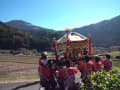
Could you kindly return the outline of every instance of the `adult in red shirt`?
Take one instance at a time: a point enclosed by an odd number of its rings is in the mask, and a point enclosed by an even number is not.
[[[104,65],[104,69],[105,71],[109,71],[112,70],[112,63],[111,56],[110,55],[106,55],[106,59],[104,60],[102,64]]]
[[[41,52],[41,58],[39,60],[39,65],[38,70],[40,77],[40,85],[46,89],[44,90],[50,90],[48,89],[52,88],[52,90],[55,90],[55,83],[56,85],[54,78],[52,74],[52,70],[48,67],[48,65],[47,52],[43,52],[42,54]]]
[[[43,73],[47,76],[49,77],[50,75],[50,70],[47,66],[48,61],[47,56],[47,52],[43,52],[42,54],[41,52],[41,56],[39,60],[39,64],[38,71],[39,73]]]

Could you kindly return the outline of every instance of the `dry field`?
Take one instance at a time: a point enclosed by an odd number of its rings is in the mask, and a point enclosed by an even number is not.
[[[12,56],[0,56],[0,81],[11,80],[26,79],[37,78],[38,74],[37,70],[38,66],[38,61],[39,57],[33,56],[14,56],[10,55]]]

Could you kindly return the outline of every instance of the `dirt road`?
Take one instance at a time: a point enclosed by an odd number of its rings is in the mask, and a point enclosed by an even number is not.
[[[22,82],[8,83],[0,83],[0,90],[38,90],[39,86],[39,81],[36,81],[32,82]],[[42,90],[44,90],[43,88]]]

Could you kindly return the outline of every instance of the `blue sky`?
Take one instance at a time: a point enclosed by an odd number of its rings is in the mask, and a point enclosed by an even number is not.
[[[120,15],[120,0],[0,0],[0,21],[6,22],[12,20],[23,20],[31,23],[35,25],[51,29],[59,30],[63,30],[67,28],[73,28],[91,24],[96,23],[103,20],[110,19],[116,16]]]

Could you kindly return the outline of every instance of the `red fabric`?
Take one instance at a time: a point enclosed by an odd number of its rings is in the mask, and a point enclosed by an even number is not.
[[[79,70],[85,71],[89,71],[92,70],[92,65],[88,64],[83,64],[79,66]]]
[[[71,67],[67,70],[61,70],[59,73],[59,77],[62,77],[62,79],[65,75],[66,72],[68,75],[69,76],[71,76],[78,72],[77,69],[78,68],[72,67]]]
[[[41,65],[42,57],[41,59],[40,57],[39,62],[38,72],[40,72],[40,70],[43,72],[48,76],[50,76],[51,72],[49,69],[50,68],[44,67],[46,66]],[[40,69],[40,68],[41,68],[42,69]]]
[[[40,66],[42,58],[39,58],[38,64],[39,62],[38,71],[39,73],[40,71]]]
[[[94,69],[97,71],[101,70],[101,65],[99,64],[94,64]]]
[[[66,50],[64,55],[64,59],[67,59],[67,55],[69,50],[69,46],[70,42],[68,38],[67,40],[66,47],[67,45]]]
[[[99,62],[93,65],[94,67],[95,72],[96,71],[100,71],[101,69],[102,62],[100,60]]]
[[[92,65],[94,64],[94,61],[92,60],[91,59],[88,63]]]
[[[89,37],[89,55],[91,55],[92,51],[92,40],[90,35]]]
[[[42,65],[41,69],[45,74],[46,75],[49,77],[51,75],[50,71],[47,67],[43,66]]]
[[[112,66],[112,60],[110,60],[110,66]]]
[[[40,57],[39,62],[39,66],[41,63],[42,57],[41,59]]]
[[[105,67],[106,65],[106,61],[103,61],[102,63]]]
[[[76,67],[70,67],[70,69],[74,70],[75,73],[79,72],[78,71]]]
[[[56,60],[58,60],[57,52],[56,47],[56,41],[54,41],[53,44],[55,57],[56,57]]]
[[[112,66],[112,60],[106,61],[108,60],[106,60],[101,63],[105,66]]]
[[[90,64],[86,64],[86,69],[87,71],[91,71],[92,70],[92,66]]]
[[[103,61],[104,68],[107,72],[108,71],[112,69],[112,60],[105,60],[106,61]]]
[[[85,70],[85,64],[83,64],[77,67],[79,68],[77,69],[81,70]]]
[[[38,67],[38,72],[40,72],[40,70],[46,74],[45,75],[49,76],[48,77],[51,75],[51,71],[46,67],[41,65],[41,66]],[[42,69],[40,69],[40,68],[41,68]]]
[[[98,64],[102,65],[102,61],[99,61]]]
[[[73,69],[68,69],[68,71],[67,71],[69,76],[75,75],[74,74],[74,73]]]
[[[59,77],[64,77],[64,75],[66,71],[67,70],[61,70],[59,73]]]

